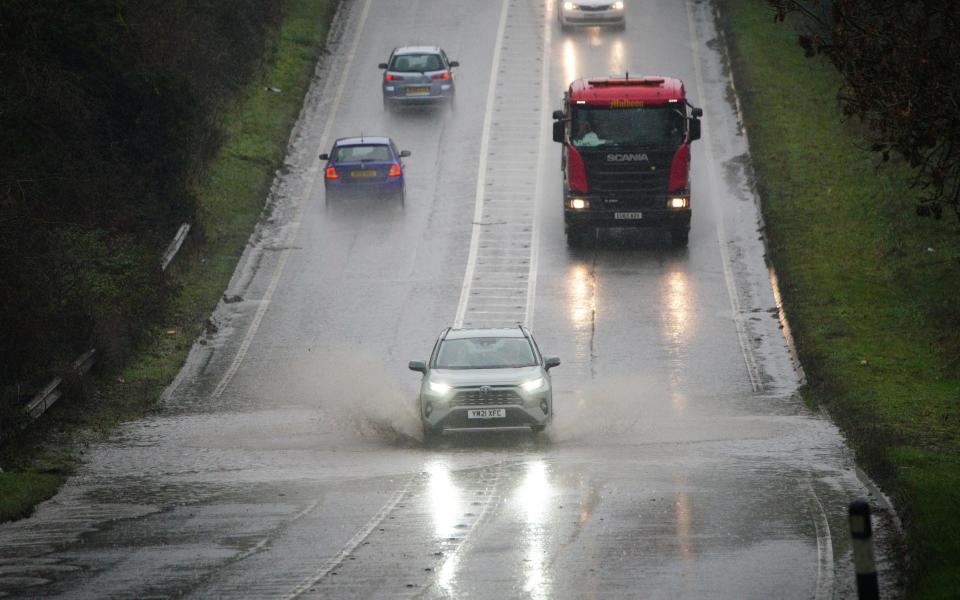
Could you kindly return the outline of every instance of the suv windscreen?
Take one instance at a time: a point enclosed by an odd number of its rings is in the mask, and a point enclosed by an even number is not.
[[[400,55],[396,55],[389,66],[388,70],[394,72],[414,72],[437,71],[445,68],[439,55],[435,54],[404,54]]]
[[[449,339],[442,342],[435,361],[434,368],[441,369],[485,369],[530,367],[538,364],[529,341],[522,337],[479,337],[475,338]]]
[[[331,159],[336,162],[382,161],[388,161],[393,160],[388,146],[382,144],[376,145],[367,144],[369,145],[359,145],[339,146],[335,148]]]
[[[677,104],[663,104],[643,107],[615,108],[596,106],[576,106],[572,117],[570,139],[574,147],[656,147],[675,148],[683,142],[685,137],[685,116]]]

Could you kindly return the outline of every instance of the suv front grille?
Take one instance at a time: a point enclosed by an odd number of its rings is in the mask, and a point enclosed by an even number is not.
[[[462,390],[457,392],[454,397],[452,404],[456,406],[499,405],[505,405],[522,404],[522,397],[512,388],[502,388],[492,387],[485,391],[479,388]]]

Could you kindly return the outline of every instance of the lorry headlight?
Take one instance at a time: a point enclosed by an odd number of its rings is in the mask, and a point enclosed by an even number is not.
[[[445,395],[451,391],[452,387],[448,384],[440,382],[435,382],[431,381],[429,384],[429,387],[432,392],[442,395]]]
[[[569,203],[570,208],[576,210],[581,210],[585,209],[589,207],[588,201],[582,198],[571,198]]]
[[[528,393],[536,391],[543,387],[545,383],[545,379],[542,377],[538,377],[538,378],[531,380],[525,382],[521,384],[521,388]]]
[[[669,198],[668,203],[668,207],[673,208],[685,208],[689,206],[689,202],[688,198],[680,196],[677,196]]]

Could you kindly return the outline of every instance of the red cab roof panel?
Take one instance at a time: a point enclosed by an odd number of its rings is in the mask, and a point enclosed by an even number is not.
[[[627,76],[620,78],[596,78],[575,80],[569,85],[570,102],[581,102],[593,105],[609,105],[613,103],[626,101],[644,104],[661,104],[673,100],[681,102],[685,101],[685,92],[683,82],[678,78],[658,76]]]

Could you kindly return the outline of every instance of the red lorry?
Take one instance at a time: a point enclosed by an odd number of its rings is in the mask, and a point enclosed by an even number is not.
[[[564,173],[564,216],[567,241],[570,246],[581,246],[595,239],[596,229],[602,227],[658,227],[669,231],[673,245],[679,247],[687,246],[691,216],[689,167],[691,142],[700,138],[702,109],[693,107],[686,99],[683,82],[673,77],[632,77],[628,74],[622,78],[579,79],[571,83],[564,95],[564,108],[554,112],[553,140],[563,144],[562,168]]]

